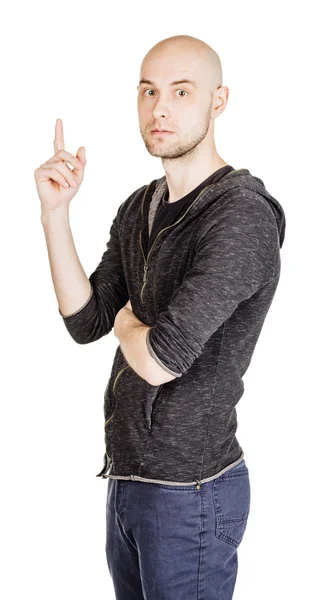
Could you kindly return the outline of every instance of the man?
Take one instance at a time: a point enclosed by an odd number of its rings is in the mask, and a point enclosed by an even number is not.
[[[121,204],[112,223],[106,249],[96,270],[87,279],[78,258],[69,226],[68,206],[83,180],[86,161],[83,146],[75,157],[65,151],[61,120],[56,121],[55,155],[35,171],[52,276],[61,316],[73,340],[82,344],[93,342],[113,330],[119,341],[104,395],[104,421],[105,451],[103,468],[97,476],[108,478],[106,517],[106,556],[117,600],[175,600],[204,598],[231,600],[237,576],[237,550],[243,538],[250,510],[250,481],[244,455],[235,435],[237,427],[236,406],[244,391],[243,380],[280,278],[280,250],[285,236],[285,215],[279,202],[268,193],[262,181],[245,169],[235,169],[218,155],[214,141],[214,121],[226,108],[229,90],[223,85],[220,58],[206,43],[187,35],[170,37],[156,44],[142,60],[138,93],[139,128],[148,153],[161,158],[166,175],[137,189]]]

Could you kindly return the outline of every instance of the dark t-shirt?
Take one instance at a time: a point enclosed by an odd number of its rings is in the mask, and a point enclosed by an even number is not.
[[[197,187],[181,198],[173,202],[169,202],[169,191],[167,186],[164,196],[161,199],[155,215],[150,237],[148,234],[148,225],[147,221],[144,225],[142,236],[142,241],[145,254],[146,256],[156,236],[160,230],[170,225],[180,218],[180,217],[186,210],[205,186],[217,182],[227,173],[232,170],[234,170],[231,165],[225,165],[225,166],[217,170],[204,180]],[[156,180],[150,187],[149,192],[149,201],[154,191],[158,180]]]

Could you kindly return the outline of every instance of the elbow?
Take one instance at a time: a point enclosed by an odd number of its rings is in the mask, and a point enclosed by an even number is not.
[[[70,334],[71,337],[76,344],[81,345],[85,345],[90,343],[96,340],[89,338],[80,337]]]
[[[88,344],[98,340],[109,333],[113,327],[107,327],[107,325],[97,320],[91,323],[72,323],[65,320],[64,321],[65,326],[70,336],[76,344],[83,345]]]
[[[92,286],[90,296],[84,305],[77,311],[69,315],[63,315],[59,307],[59,312],[62,318],[66,328],[72,339],[78,344],[84,345],[95,341],[99,339],[110,332],[112,328],[114,320],[114,314],[108,307],[104,307],[99,299]]]
[[[79,331],[76,335],[74,332],[69,331],[70,336],[74,342],[80,345],[85,345],[95,341],[104,335],[103,332],[100,336],[96,337],[90,336],[85,336],[81,334],[79,334]]]

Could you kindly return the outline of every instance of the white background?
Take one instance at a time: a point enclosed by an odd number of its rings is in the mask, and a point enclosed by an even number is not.
[[[280,282],[244,382],[246,390],[238,405],[238,440],[243,448],[251,480],[252,506],[244,539],[239,549],[239,570],[233,600],[275,600],[317,598],[320,592],[321,495],[318,490],[321,471],[320,419],[321,415],[321,297],[319,293],[321,266],[321,246],[318,242],[321,230],[321,51],[317,2],[132,2],[70,2],[12,2],[0,10],[1,72],[1,337],[2,355],[0,442],[1,466],[1,563],[0,596],[6,600],[28,597],[34,600],[115,598],[105,558],[105,510],[107,481],[95,477],[103,465],[104,441],[103,394],[118,341],[112,332],[94,344],[80,346],[71,339],[59,314],[51,278],[33,171],[53,154],[55,118],[63,119],[66,149],[74,154],[81,145],[86,146],[87,163],[84,181],[70,208],[71,225],[78,254],[88,277],[95,268],[105,248],[109,228],[119,205],[137,188],[164,174],[161,160],[148,154],[140,135],[137,114],[137,88],[141,59],[155,43],[171,35],[186,34],[201,38],[216,50],[222,60],[223,84],[231,89],[226,110],[215,123],[215,142],[220,155],[236,168],[244,167],[263,180],[269,192],[282,204],[287,218]]]

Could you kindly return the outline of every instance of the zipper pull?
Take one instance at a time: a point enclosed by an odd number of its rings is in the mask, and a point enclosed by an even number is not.
[[[144,268],[144,274],[143,281],[145,284],[147,277],[147,273],[148,267],[145,263]]]

